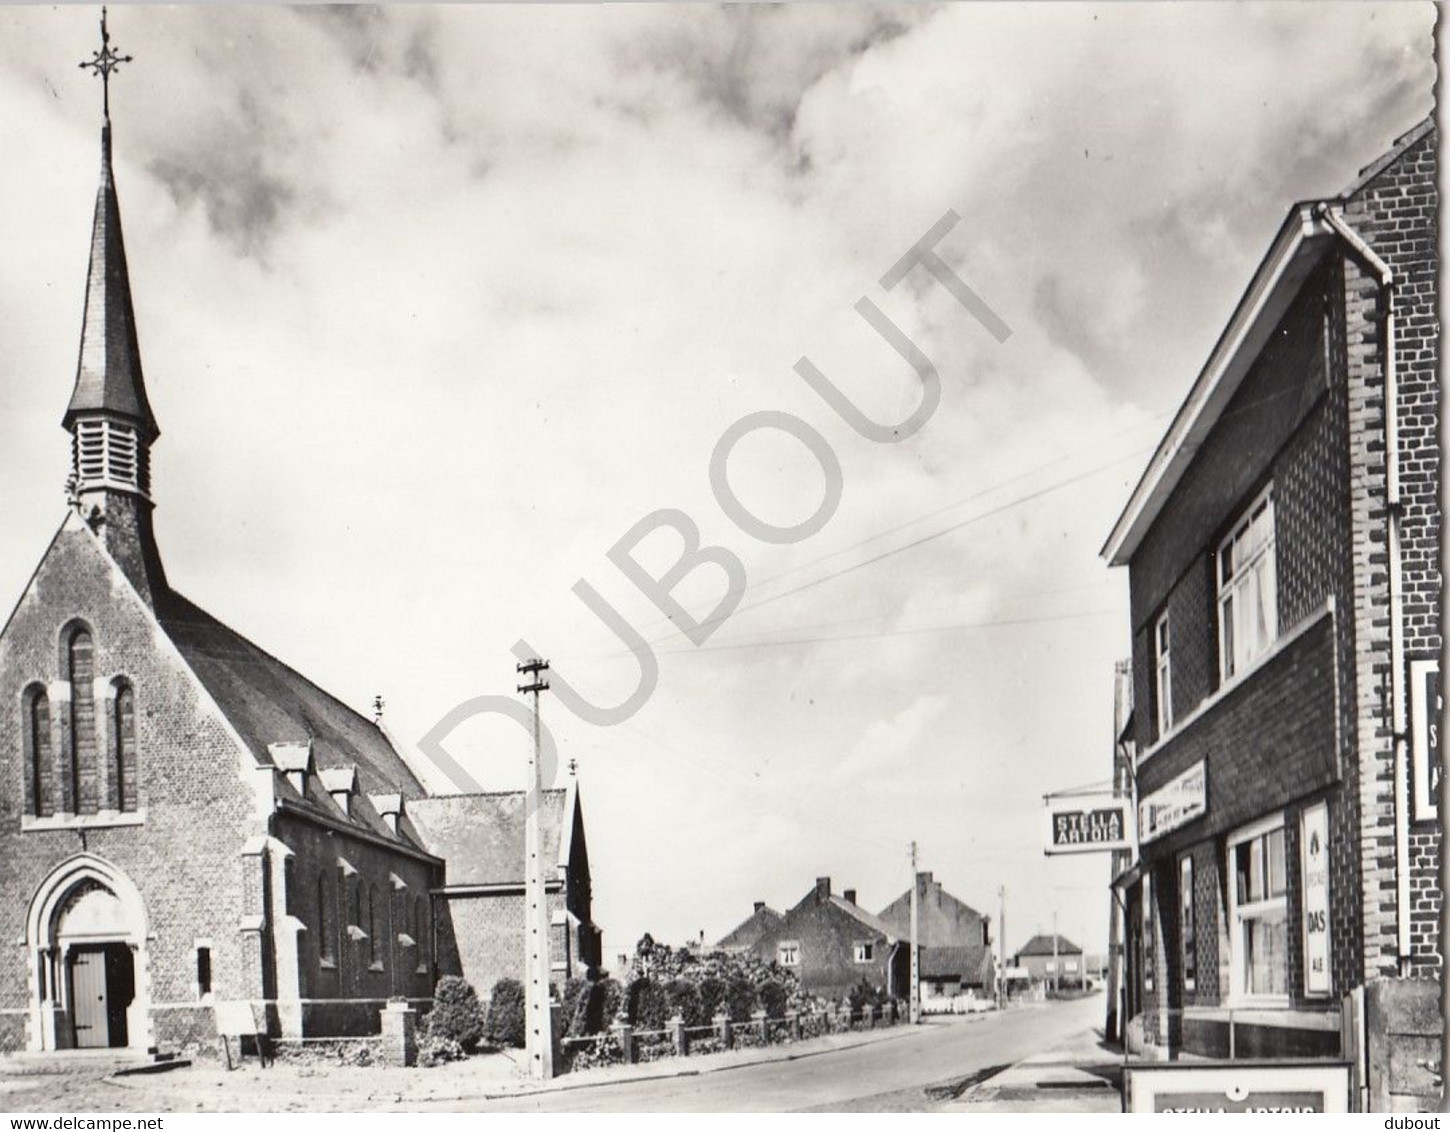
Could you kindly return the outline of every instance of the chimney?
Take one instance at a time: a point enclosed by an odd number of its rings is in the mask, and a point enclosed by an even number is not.
[[[842,896],[847,902],[854,905],[857,901],[857,894],[855,888],[848,888],[843,891]]]
[[[753,912],[757,914],[761,912],[766,906],[764,901],[755,901],[753,907]]]
[[[815,882],[815,886],[814,893],[817,903],[823,903],[831,896],[831,881],[829,877],[818,877]]]

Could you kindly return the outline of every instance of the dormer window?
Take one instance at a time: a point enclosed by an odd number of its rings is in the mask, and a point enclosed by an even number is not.
[[[374,809],[383,819],[392,833],[397,834],[399,827],[399,820],[403,810],[403,798],[400,793],[369,795],[369,799]]]
[[[355,766],[338,768],[327,768],[322,770],[319,775],[322,785],[345,815],[351,815],[351,800],[356,792],[357,784],[357,775]]]
[[[269,745],[269,750],[274,766],[285,775],[299,795],[306,796],[307,777],[312,771],[312,751],[310,741],[302,743],[274,743]]]

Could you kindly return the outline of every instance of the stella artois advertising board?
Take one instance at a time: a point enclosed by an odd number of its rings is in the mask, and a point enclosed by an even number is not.
[[[1133,835],[1131,827],[1132,813],[1130,800],[1105,794],[1048,796],[1046,800],[1046,815],[1047,823],[1045,852],[1049,855],[1131,849]]]

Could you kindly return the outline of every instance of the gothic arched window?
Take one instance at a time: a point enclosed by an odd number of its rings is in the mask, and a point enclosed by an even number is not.
[[[374,886],[369,893],[368,908],[368,920],[367,927],[369,964],[374,965],[378,963],[377,932],[377,892]]]
[[[100,804],[97,776],[96,727],[94,691],[95,663],[93,639],[88,629],[77,626],[68,635],[66,653],[66,676],[70,686],[70,724],[68,740],[68,809],[75,814],[95,814]]]
[[[50,792],[49,783],[52,764],[51,751],[49,699],[44,689],[37,687],[29,690],[24,697],[24,739],[26,774],[27,811],[37,817],[50,816],[54,811],[53,799]]]
[[[415,940],[417,948],[418,966],[420,970],[425,968],[427,961],[430,927],[426,899],[420,895],[415,901]]]
[[[138,767],[134,688],[127,682],[123,681],[116,686],[113,710],[114,717],[113,724],[115,739],[113,770],[113,799],[115,808],[123,812],[134,812],[138,807],[137,773]]]

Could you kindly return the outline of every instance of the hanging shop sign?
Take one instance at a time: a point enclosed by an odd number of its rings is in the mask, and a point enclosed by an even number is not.
[[[1438,732],[1443,710],[1443,702],[1438,659],[1410,662],[1411,754],[1414,789],[1414,820],[1427,821],[1436,819],[1441,763],[1439,751]]]
[[[1321,802],[1303,810],[1301,817],[1301,865],[1303,908],[1304,989],[1307,996],[1326,996],[1330,994],[1329,899],[1328,808],[1326,803]]]
[[[1066,796],[1047,796],[1045,854],[1052,855],[1132,849],[1132,811],[1130,800],[1105,794]]]
[[[1132,1113],[1345,1113],[1348,1109],[1349,1066],[1340,1062],[1317,1065],[1264,1063],[1253,1066],[1187,1067],[1168,1063],[1135,1065],[1125,1069],[1125,1111]]]
[[[1206,761],[1200,761],[1139,802],[1139,836],[1142,843],[1147,843],[1203,815],[1207,811],[1206,778]]]

